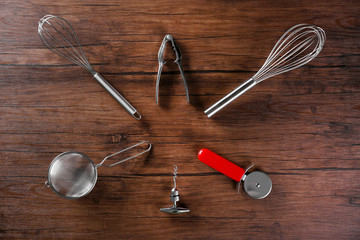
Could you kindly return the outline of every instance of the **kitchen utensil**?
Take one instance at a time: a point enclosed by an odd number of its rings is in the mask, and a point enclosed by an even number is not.
[[[149,151],[152,146],[150,142],[146,141],[142,141],[132,146],[112,154],[106,157],[97,165],[85,154],[77,152],[66,152],[62,153],[53,159],[48,170],[48,179],[45,183],[46,186],[51,188],[57,195],[67,199],[76,199],[85,196],[92,190],[96,183],[97,179],[97,168],[102,166],[111,167],[129,160]],[[104,164],[105,161],[114,156],[135,148],[146,144],[148,145],[147,149],[109,165]]]
[[[174,214],[178,214],[183,213],[190,212],[190,209],[179,207],[177,206],[176,202],[179,201],[179,193],[176,187],[176,183],[177,171],[178,168],[175,164],[174,167],[173,185],[174,183],[172,190],[171,189],[170,199],[173,203],[173,205],[172,207],[162,208],[159,210],[166,213]]]
[[[98,72],[94,71],[92,67],[88,61],[80,44],[78,38],[69,22],[61,17],[51,15],[47,15],[40,19],[38,26],[38,33],[42,42],[48,49],[62,57],[67,59],[72,62],[89,71],[96,80],[131,116],[140,121],[141,116],[133,106],[111,85],[101,76]]]
[[[187,102],[189,102],[189,95],[188,88],[186,80],[181,63],[182,59],[181,51],[180,50],[175,40],[171,34],[166,34],[163,40],[158,53],[158,57],[159,67],[157,76],[156,87],[156,104],[158,104],[158,100],[159,90],[160,79],[163,67],[166,62],[164,60],[164,53],[166,45],[167,42],[170,41],[172,45],[174,51],[176,55],[176,60],[173,62],[177,64],[177,65],[180,71],[183,80],[186,93]]]
[[[260,171],[256,171],[246,174],[247,172],[253,165],[245,170],[213,152],[207,149],[203,149],[199,151],[198,156],[199,160],[218,171],[238,182],[238,193],[239,191],[241,181],[244,181],[244,189],[247,194],[253,198],[257,199],[261,199],[267,197],[271,191],[272,187],[272,182],[269,176],[264,173]]]
[[[324,30],[318,26],[306,24],[300,24],[291,28],[286,32],[282,36],[275,45],[264,64],[261,68],[255,75],[228,94],[205,111],[205,113],[209,118],[211,117],[230,103],[250,89],[260,82],[277,75],[295,69],[304,65],[312,60],[319,54],[323,47],[326,37]]]

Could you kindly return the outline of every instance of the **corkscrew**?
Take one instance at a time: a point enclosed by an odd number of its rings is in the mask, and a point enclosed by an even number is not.
[[[174,166],[174,170],[173,183],[173,187],[170,194],[170,201],[174,202],[172,207],[162,208],[159,210],[166,213],[175,214],[185,213],[190,212],[190,209],[179,207],[177,206],[177,202],[180,200],[179,193],[176,186],[176,180],[178,167],[175,164]]]

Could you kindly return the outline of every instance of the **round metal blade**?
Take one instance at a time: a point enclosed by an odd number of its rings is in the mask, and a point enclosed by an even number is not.
[[[247,194],[253,198],[257,199],[261,199],[266,197],[267,196],[268,196],[271,191],[272,187],[272,182],[269,176],[266,174],[262,172],[258,171],[255,171],[248,174],[244,180],[244,189]]]

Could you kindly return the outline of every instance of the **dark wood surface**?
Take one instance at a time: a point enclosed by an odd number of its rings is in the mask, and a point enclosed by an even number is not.
[[[360,82],[359,78],[360,44],[360,1],[99,1],[41,1],[1,0],[0,8],[0,239],[360,239]],[[260,68],[274,44],[287,29],[298,23],[312,23],[320,26],[326,31],[327,37],[324,49],[316,59],[300,69],[266,80],[238,99],[210,120],[202,113],[205,109],[251,76]],[[142,140],[150,140],[154,147],[149,155],[112,168],[100,168],[97,185],[89,195],[80,200],[64,200],[44,186],[50,161],[59,153],[70,150],[82,151],[98,163],[107,155]],[[46,14],[60,15],[70,21],[76,32],[91,64],[98,71],[136,107],[143,116],[141,121],[134,120],[98,85],[86,71],[57,56],[43,47],[37,34],[37,21]],[[235,182],[198,161],[197,152],[202,148],[209,148],[245,169],[253,162],[256,169],[267,172],[273,181],[273,190],[267,198],[260,200],[251,199],[243,191],[237,196]],[[162,76],[160,106],[155,106],[155,83],[158,65],[157,52],[166,32],[174,35],[183,53],[183,66],[189,85],[191,104],[187,104],[181,79],[176,65],[171,63],[172,55],[167,51],[167,63]],[[191,209],[191,213],[173,216],[160,212],[158,208],[170,206],[169,197],[173,164],[179,166],[178,188],[181,195],[181,204]]]

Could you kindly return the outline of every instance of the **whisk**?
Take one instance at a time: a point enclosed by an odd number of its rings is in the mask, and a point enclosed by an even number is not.
[[[77,35],[68,21],[61,17],[50,15],[45,15],[38,23],[38,33],[42,42],[48,49],[62,57],[65,58],[90,72],[97,81],[128,113],[136,119],[140,121],[141,116],[133,106],[112,86],[98,73],[94,70],[88,61],[80,44]]]
[[[221,99],[205,111],[205,113],[209,118],[211,117],[230,103],[260,82],[277,75],[300,67],[306,64],[316,57],[319,54],[323,47],[326,37],[324,30],[318,26],[306,24],[299,24],[294,26],[284,33],[273,48],[264,64],[256,74],[248,80]]]

